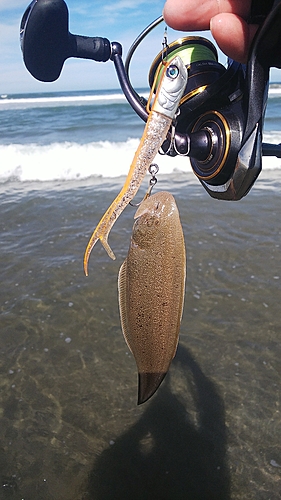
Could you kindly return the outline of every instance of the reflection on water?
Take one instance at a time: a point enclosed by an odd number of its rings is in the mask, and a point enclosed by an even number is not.
[[[169,185],[159,179],[159,189],[170,189],[176,197],[183,223],[187,250],[187,289],[179,349],[168,376],[155,396],[141,407],[137,407],[137,376],[135,363],[122,337],[117,304],[117,273],[127,252],[135,208],[129,207],[116,224],[110,236],[110,243],[118,259],[112,262],[99,244],[92,253],[88,279],[82,273],[82,257],[89,235],[116,192],[117,187],[72,184],[66,188],[34,189],[23,192],[7,189],[1,193],[1,220],[0,263],[1,267],[0,322],[1,377],[0,382],[0,450],[1,500],[78,500],[137,499],[144,500],[279,499],[281,488],[281,460],[280,377],[281,373],[280,294],[281,290],[280,219],[280,179],[267,176],[246,199],[238,203],[218,202],[209,198],[198,183],[193,186],[188,177]]]

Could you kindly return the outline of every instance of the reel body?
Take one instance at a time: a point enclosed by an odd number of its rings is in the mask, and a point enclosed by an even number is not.
[[[201,37],[184,37],[164,47],[154,60],[149,73],[149,85],[157,87],[163,57],[168,61],[177,55],[182,58],[188,70],[188,82],[179,107],[179,114],[162,147],[163,154],[189,156],[192,169],[205,189],[213,198],[229,200],[239,200],[248,193],[262,169],[262,155],[271,155],[281,157],[281,145],[263,144],[262,137],[264,118],[268,94],[269,70],[272,65],[281,69],[281,57],[279,48],[281,44],[281,0],[270,1],[265,9],[264,2],[254,0],[252,11],[252,21],[258,22],[260,26],[251,48],[248,62],[245,66],[230,59],[226,68],[219,63],[216,48],[209,40]],[[54,81],[59,77],[65,60],[70,57],[86,58],[102,62],[113,61],[121,87],[128,101],[136,113],[145,121],[147,120],[146,102],[132,87],[129,76],[129,65],[135,50],[148,33],[163,20],[162,16],[156,20],[143,31],[135,41],[129,51],[124,66],[122,58],[122,46],[117,42],[111,42],[105,38],[95,37],[86,37],[71,34],[68,29],[68,10],[64,0],[33,0],[24,14],[21,24],[21,46],[26,67],[35,78],[42,81]]]
[[[167,151],[169,155],[177,154],[189,156],[192,169],[209,195],[217,199],[238,200],[247,194],[262,169],[262,133],[265,109],[267,98],[269,68],[264,69],[263,79],[258,81],[261,101],[255,103],[259,116],[255,113],[252,123],[248,124],[247,137],[245,131],[250,112],[247,87],[247,67],[234,61],[229,60],[227,69],[218,62],[217,52],[212,43],[202,37],[186,37],[171,44],[167,49],[167,58],[173,57],[178,53],[186,63],[189,73],[189,78],[186,90],[180,104],[179,113],[176,129],[181,138],[178,142],[176,137],[172,148]],[[152,85],[156,69],[161,63],[161,52],[152,63],[148,81]]]

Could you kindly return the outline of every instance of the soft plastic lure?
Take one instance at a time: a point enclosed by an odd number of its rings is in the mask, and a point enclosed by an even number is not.
[[[98,240],[100,240],[108,254],[114,260],[115,256],[107,241],[109,233],[113,225],[122,212],[136,194],[148,169],[155,157],[166,137],[169,129],[175,116],[188,79],[187,70],[181,58],[177,55],[169,64],[162,62],[166,67],[163,72],[155,97],[139,146],[136,152],[124,185],[122,189],[105,213],[98,224],[89,241],[84,256],[84,270],[87,277],[88,273],[88,263],[91,251]]]

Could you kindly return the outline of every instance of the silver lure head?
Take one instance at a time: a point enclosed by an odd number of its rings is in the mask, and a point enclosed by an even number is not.
[[[177,56],[168,63],[164,69],[164,71],[157,89],[155,99],[152,108],[152,110],[160,113],[172,119],[173,119],[175,115],[188,80],[188,73],[183,61],[180,56]]]

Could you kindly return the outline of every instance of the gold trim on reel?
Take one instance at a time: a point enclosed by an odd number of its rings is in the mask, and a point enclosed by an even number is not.
[[[204,130],[209,133],[211,138],[215,137],[216,141],[212,140],[212,147],[207,158],[201,161],[193,158],[190,158],[191,165],[196,176],[201,179],[207,181],[216,178],[220,173],[225,165],[229,152],[231,141],[231,136],[229,124],[223,115],[217,111],[211,111],[204,114],[197,120],[192,129],[191,133]]]

